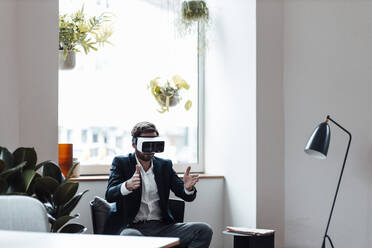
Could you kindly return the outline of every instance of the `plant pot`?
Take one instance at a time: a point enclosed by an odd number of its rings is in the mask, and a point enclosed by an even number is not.
[[[184,1],[182,4],[182,16],[184,20],[195,21],[197,21],[201,19],[203,20],[207,20],[209,16],[209,12],[206,4],[205,1],[201,0],[202,1],[195,0],[191,0],[193,1]]]
[[[180,102],[181,98],[177,93],[176,95],[174,95],[170,97],[169,98],[169,106],[167,106],[167,97],[165,95],[161,95],[160,97],[160,101],[159,99],[158,102],[162,107],[171,107],[175,106]]]
[[[77,164],[72,172],[71,177],[74,178],[78,178],[80,175],[80,162],[76,159],[78,158],[73,158],[73,164]]]
[[[75,68],[76,62],[76,52],[74,51],[68,51],[67,57],[65,59],[62,54],[63,54],[63,50],[59,50],[59,69],[64,70],[71,70]]]

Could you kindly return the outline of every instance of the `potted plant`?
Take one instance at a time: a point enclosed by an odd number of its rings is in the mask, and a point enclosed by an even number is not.
[[[74,223],[67,224],[67,222],[80,216],[77,214],[71,216],[72,211],[76,206],[81,198],[87,191],[77,194],[78,183],[68,181],[75,166],[73,166],[65,179],[58,165],[50,161],[47,161],[37,164],[37,155],[34,148],[18,148],[12,154],[6,147],[0,147],[0,194],[12,194],[33,196],[41,201],[44,205],[47,211],[52,232],[59,232],[78,233],[83,232],[87,229],[83,225]],[[37,171],[42,168],[42,175]]]
[[[200,23],[206,26],[209,22],[209,10],[205,1],[203,0],[186,0],[182,2],[181,13],[181,27],[184,33],[189,33],[196,29],[197,29],[197,24]]]
[[[171,84],[167,79],[166,84],[160,85],[158,81],[161,77],[157,77],[150,81],[148,88],[150,88],[152,94],[158,103],[162,107],[158,112],[163,113],[169,111],[169,107],[176,106],[182,99],[180,95],[180,90],[184,89],[188,90],[190,87],[185,80],[178,75],[172,76],[173,84]],[[188,110],[191,108],[192,104],[191,100],[188,100],[185,104],[185,109]]]
[[[87,18],[84,13],[84,5],[80,10],[75,13],[69,15],[65,14],[59,16],[59,65],[60,69],[74,69],[76,62],[76,52],[80,52],[79,48],[83,48],[86,55],[92,50],[97,51],[98,49],[97,45],[102,46],[106,43],[112,44],[108,40],[113,33],[112,28],[107,25],[111,20],[111,16],[106,13],[104,13],[97,17],[95,16]]]
[[[69,182],[68,180],[71,176],[76,164],[71,168],[65,179],[58,165],[52,162],[48,162],[43,167],[43,171],[42,176],[37,179],[34,186],[34,191],[37,199],[39,199],[44,205],[48,213],[48,218],[51,225],[51,232],[74,233],[80,233],[85,231],[86,229],[83,225],[75,223],[65,224],[71,220],[79,217],[79,214],[71,215],[72,210],[76,207],[81,198],[88,190],[87,190],[76,195],[79,184],[78,182]]]

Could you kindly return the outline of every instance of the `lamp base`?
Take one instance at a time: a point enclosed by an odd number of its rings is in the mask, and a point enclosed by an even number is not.
[[[322,245],[321,248],[326,248],[326,239],[328,239],[330,244],[332,248],[334,248],[334,246],[331,239],[329,235],[326,234],[323,239]]]

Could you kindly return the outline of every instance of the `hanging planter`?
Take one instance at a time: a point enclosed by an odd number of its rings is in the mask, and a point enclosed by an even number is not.
[[[67,51],[67,54],[65,58],[63,55],[64,50],[59,50],[59,69],[64,70],[70,70],[75,68],[76,62],[76,52],[74,51]]]
[[[111,44],[108,40],[111,36],[113,32],[111,27],[107,24],[111,21],[111,16],[105,13],[97,17],[87,18],[84,13],[84,5],[80,10],[75,13],[68,15],[67,14],[59,16],[59,48],[60,52],[59,67],[61,69],[73,69],[76,62],[76,57],[75,52],[80,52],[79,48],[82,48],[87,55],[92,50],[97,51],[99,46],[103,46],[107,43]]]
[[[209,11],[206,2],[203,0],[193,0],[191,1],[184,1],[182,4],[182,16],[184,20],[193,21],[198,21],[203,20],[207,22],[209,18]]]
[[[181,13],[181,33],[183,30],[183,33],[187,34],[192,32],[197,29],[197,24],[200,23],[205,25],[206,26],[208,24],[209,20],[209,10],[205,1],[203,0],[186,0],[182,2]]]
[[[190,87],[185,80],[183,80],[180,76],[176,75],[172,77],[173,85],[167,80],[166,84],[160,85],[158,81],[161,77],[158,77],[150,81],[150,85],[147,87],[151,89],[151,92],[155,99],[157,101],[161,108],[158,112],[161,113],[169,112],[169,108],[177,105],[181,102],[182,98],[180,95],[180,90],[184,89],[188,90]],[[192,104],[191,100],[188,100],[185,104],[185,109],[188,110],[191,108]]]

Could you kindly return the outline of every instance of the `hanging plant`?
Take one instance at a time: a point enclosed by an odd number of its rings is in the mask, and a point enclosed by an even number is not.
[[[197,29],[197,24],[200,23],[204,24],[205,26],[208,24],[209,20],[209,10],[205,1],[203,0],[186,0],[182,2],[181,13],[181,28],[183,32],[187,34],[192,32],[192,31]]]
[[[158,111],[160,113],[164,113],[169,110],[170,107],[173,107],[180,103],[182,99],[179,92],[183,89],[188,90],[190,87],[185,80],[178,75],[172,76],[173,84],[168,81],[164,84],[160,86],[159,81],[160,77],[157,77],[150,81],[148,88],[150,88],[152,94],[161,107]],[[188,110],[191,108],[192,104],[191,100],[188,100],[185,104],[185,109]]]
[[[108,40],[111,36],[113,32],[111,26],[108,25],[111,20],[111,15],[104,13],[97,17],[94,16],[88,19],[84,13],[84,5],[80,10],[75,13],[68,15],[67,14],[59,16],[59,40],[60,62],[60,69],[72,69],[75,65],[75,52],[80,52],[79,48],[83,48],[86,55],[92,50],[97,51],[99,46],[103,46],[107,43],[111,44]]]

